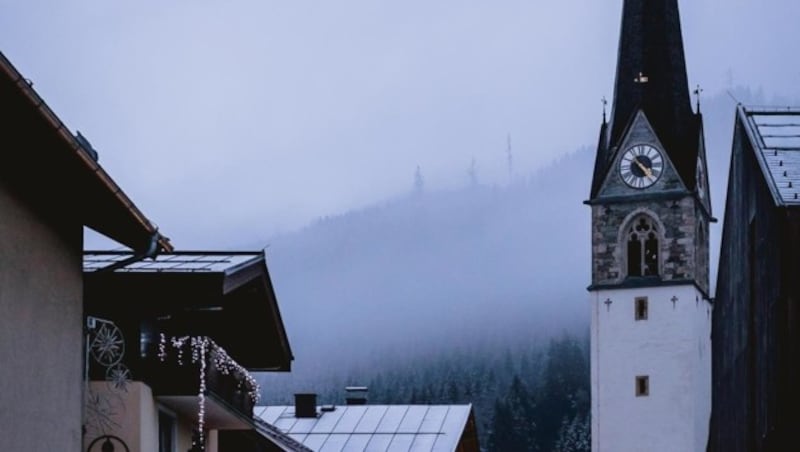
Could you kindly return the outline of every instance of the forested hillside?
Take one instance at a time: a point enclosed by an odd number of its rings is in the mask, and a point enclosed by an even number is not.
[[[565,156],[542,170],[498,184],[481,183],[479,166],[465,165],[464,187],[450,190],[432,190],[421,168],[417,177],[410,171],[408,194],[367,208],[319,220],[297,232],[271,238],[267,252],[270,269],[296,360],[292,374],[261,376],[266,403],[291,403],[293,392],[318,392],[321,403],[342,403],[344,385],[369,385],[371,403],[473,403],[479,424],[479,435],[486,450],[588,451],[588,299],[585,289],[590,280],[590,209],[582,203],[588,195],[594,155],[592,146]],[[714,215],[722,218],[735,104],[725,93],[703,102]],[[712,280],[715,275],[719,224],[712,229]],[[744,89],[734,93],[744,103],[758,98]]]

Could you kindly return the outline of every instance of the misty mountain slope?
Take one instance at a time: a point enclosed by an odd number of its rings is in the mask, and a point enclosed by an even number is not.
[[[313,388],[315,379],[352,373],[355,368],[367,369],[382,362],[405,362],[417,356],[488,341],[503,344],[548,337],[561,331],[588,328],[588,297],[585,290],[590,281],[590,209],[582,203],[588,195],[595,149],[587,147],[564,157],[539,172],[504,186],[469,184],[458,190],[436,191],[424,189],[372,207],[320,220],[298,231],[273,238],[267,251],[270,270],[296,360],[292,375],[270,377],[272,387]],[[727,95],[718,95],[703,102],[714,214],[721,219],[730,150],[735,105]],[[719,227],[712,228],[712,275],[715,271]],[[753,96],[744,90],[736,95],[745,100]]]
[[[268,250],[271,273],[300,366],[307,343],[318,344],[333,341],[353,347],[347,354],[358,355],[382,345],[443,340],[454,335],[484,335],[501,327],[533,328],[532,307],[547,308],[549,315],[580,312],[584,286],[572,282],[588,280],[587,248],[579,246],[587,237],[586,208],[580,204],[589,184],[569,175],[590,170],[590,153],[586,150],[564,159],[552,172],[505,187],[471,186],[456,191],[415,193],[376,207],[322,220],[296,233],[274,239]],[[560,184],[559,196],[553,196],[551,188]],[[542,322],[536,327],[544,327],[551,322]]]

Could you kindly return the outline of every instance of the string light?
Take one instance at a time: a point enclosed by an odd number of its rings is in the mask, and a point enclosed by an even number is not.
[[[258,383],[252,375],[243,367],[230,357],[226,351],[212,340],[207,337],[199,336],[193,336],[171,337],[168,341],[165,335],[161,332],[158,347],[158,357],[161,362],[166,362],[169,356],[167,345],[171,345],[178,366],[184,366],[184,354],[188,344],[191,364],[199,364],[198,419],[198,431],[196,436],[193,440],[193,445],[201,450],[205,449],[204,439],[205,416],[205,398],[207,387],[207,363],[209,355],[214,369],[221,374],[233,376],[238,383],[237,390],[245,392],[253,404],[257,404],[260,398],[260,388]]]

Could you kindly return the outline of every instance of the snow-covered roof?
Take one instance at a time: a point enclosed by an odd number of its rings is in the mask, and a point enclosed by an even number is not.
[[[777,205],[800,205],[800,109],[792,108],[754,108],[739,106],[739,118],[744,127],[768,185]]]
[[[257,251],[252,252],[214,251],[195,251],[187,252],[179,252],[163,253],[151,258],[136,260],[113,271],[118,272],[189,272],[228,273],[244,265],[263,258],[263,252]],[[83,265],[84,271],[94,271],[124,261],[134,255],[130,252],[124,251],[85,251],[83,259]]]
[[[317,418],[296,418],[294,406],[257,406],[254,410],[254,416],[272,425],[309,449],[322,452],[401,451],[430,452],[455,452],[471,414],[472,405],[346,405],[317,409]]]

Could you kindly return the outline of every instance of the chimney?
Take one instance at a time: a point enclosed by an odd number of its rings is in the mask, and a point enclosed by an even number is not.
[[[368,389],[366,386],[349,386],[345,388],[346,394],[346,405],[366,405],[367,401],[367,397]]]
[[[317,418],[316,403],[317,394],[313,393],[297,393],[295,396],[295,417],[300,418]]]

